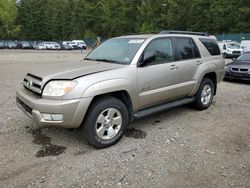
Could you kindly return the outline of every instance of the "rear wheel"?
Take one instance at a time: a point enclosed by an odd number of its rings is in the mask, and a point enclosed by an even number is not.
[[[116,98],[112,97],[105,97],[98,99],[93,103],[88,112],[84,126],[84,134],[87,142],[97,148],[105,148],[115,144],[121,139],[127,127],[128,121],[128,112],[126,107],[121,101]]]
[[[213,99],[215,88],[214,89],[214,84],[212,80],[208,78],[204,78],[202,82],[201,83],[200,87],[195,97],[195,99],[194,103],[196,108],[200,110],[203,110],[208,108],[211,104]]]

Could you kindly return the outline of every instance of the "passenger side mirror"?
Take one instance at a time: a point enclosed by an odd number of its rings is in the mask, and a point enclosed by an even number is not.
[[[144,55],[143,55],[139,65],[141,66],[151,62],[155,60],[156,57],[154,53],[150,52],[146,52],[148,53],[144,53]]]

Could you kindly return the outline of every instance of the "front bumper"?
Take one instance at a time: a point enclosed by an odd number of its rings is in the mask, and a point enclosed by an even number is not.
[[[19,88],[17,91],[17,104],[28,116],[32,118],[37,125],[42,127],[47,126],[57,126],[67,128],[78,128],[82,123],[85,115],[92,99],[93,98],[86,98],[66,100],[62,100],[44,99],[37,95],[31,92],[24,88]],[[52,121],[54,120],[49,121],[44,119],[42,115],[43,114],[59,114],[63,115],[63,119],[59,121]]]
[[[230,53],[226,52],[226,57],[229,57],[234,58],[238,57],[244,53]]]
[[[226,73],[224,79],[228,79],[243,80],[250,81],[250,74],[246,73],[235,73],[230,71],[226,71]]]

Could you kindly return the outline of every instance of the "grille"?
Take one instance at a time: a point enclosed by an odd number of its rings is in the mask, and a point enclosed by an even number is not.
[[[231,70],[234,72],[238,72],[245,73],[249,71],[249,69],[247,68],[236,67],[232,67]]]
[[[33,109],[27,105],[18,98],[16,98],[17,103],[20,104],[23,108],[24,109],[30,114],[32,115],[32,111]]]
[[[246,68],[240,68],[240,72],[248,72],[248,69]]]
[[[234,51],[231,53],[236,54],[241,54],[241,51]]]
[[[239,69],[240,68],[232,68],[232,71],[237,71],[238,73]]]
[[[41,90],[42,78],[39,77],[31,74],[29,72],[25,77],[23,81],[23,83],[24,87],[31,91],[40,95],[41,95]]]

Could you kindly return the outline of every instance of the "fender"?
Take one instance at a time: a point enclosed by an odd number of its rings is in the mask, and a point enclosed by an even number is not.
[[[212,63],[201,67],[200,66],[200,70],[198,70],[195,76],[196,79],[197,77],[197,81],[193,90],[191,94],[191,95],[195,95],[198,90],[203,79],[206,74],[213,72],[215,72],[216,68],[216,65]]]
[[[93,84],[88,87],[82,94],[82,96],[83,98],[88,97],[93,97],[99,95],[106,94],[118,91],[126,91],[129,95],[132,103],[133,109],[134,110],[136,110],[138,105],[137,102],[137,93],[134,84],[129,81],[129,80],[120,78],[122,79],[112,79],[99,82]]]

